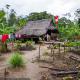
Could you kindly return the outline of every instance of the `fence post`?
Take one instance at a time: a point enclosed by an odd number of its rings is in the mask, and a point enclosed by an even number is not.
[[[4,80],[6,80],[6,69],[5,67],[4,74]]]
[[[40,59],[40,51],[41,45],[39,45],[39,61]]]
[[[53,53],[53,64],[54,62],[54,46],[52,51]]]
[[[64,61],[65,53],[65,49],[66,51],[65,45],[65,41],[64,44],[64,50],[63,59]]]
[[[51,56],[52,54],[52,45],[51,47]]]
[[[60,57],[60,42],[59,45],[59,52],[58,57]]]

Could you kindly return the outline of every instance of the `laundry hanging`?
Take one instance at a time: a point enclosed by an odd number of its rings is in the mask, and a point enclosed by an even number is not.
[[[7,41],[6,40],[9,38],[8,34],[4,34],[3,36],[2,34],[2,41],[3,43]]]
[[[10,40],[11,37],[11,34],[8,35]]]
[[[17,38],[21,38],[21,34],[16,34],[15,37]]]
[[[2,39],[2,35],[0,35],[0,41]]]

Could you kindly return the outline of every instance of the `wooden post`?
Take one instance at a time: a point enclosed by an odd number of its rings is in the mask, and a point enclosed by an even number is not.
[[[64,44],[64,55],[65,53],[65,42]]]
[[[54,43],[51,45],[53,46],[52,49],[52,58],[54,62]]]
[[[52,54],[52,46],[51,48],[51,56]]]
[[[4,74],[4,80],[6,80],[6,69],[5,67]]]
[[[41,45],[39,45],[39,61],[40,59],[40,51]]]
[[[53,63],[54,61],[54,47],[52,51],[53,53]]]
[[[14,46],[13,42],[10,42],[11,50],[14,51]]]
[[[58,57],[60,57],[60,42],[59,45],[59,52]]]
[[[63,59],[64,61],[65,51],[65,41],[64,43],[64,50]]]

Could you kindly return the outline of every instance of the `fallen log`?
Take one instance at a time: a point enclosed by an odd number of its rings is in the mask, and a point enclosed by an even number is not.
[[[66,71],[66,69],[62,69],[54,68],[43,66],[39,66],[42,68],[46,68],[51,70],[60,71]]]
[[[57,75],[55,76],[65,75],[76,74],[76,75],[80,72],[78,71],[55,71],[57,72],[51,71],[51,75]]]

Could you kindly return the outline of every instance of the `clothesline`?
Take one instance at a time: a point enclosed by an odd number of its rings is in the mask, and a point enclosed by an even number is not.
[[[4,35],[0,35],[0,39],[3,43],[7,41],[8,39],[15,40],[15,39],[28,38],[35,37],[35,35],[31,35],[23,34],[2,34]],[[36,37],[37,37],[37,36],[36,35]]]
[[[0,39],[3,43],[6,42],[7,39],[11,39],[20,38],[21,36],[21,34],[2,34],[4,35],[0,35]]]

